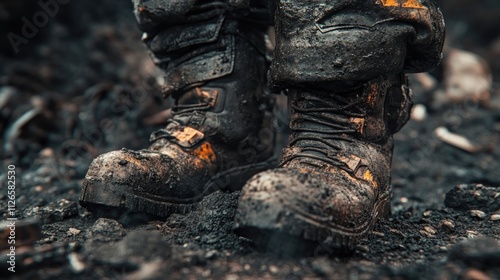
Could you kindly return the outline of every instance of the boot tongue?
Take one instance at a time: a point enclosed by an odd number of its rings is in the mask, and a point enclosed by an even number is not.
[[[349,121],[351,117],[363,117],[363,113],[359,108],[358,99],[360,99],[355,92],[350,93],[350,98],[326,92],[310,92],[290,91],[289,96],[289,104],[292,112],[290,126],[291,130],[289,146],[284,152],[281,164],[282,166],[295,159],[297,159],[296,163],[307,163],[315,166],[321,162],[327,163],[332,166],[344,166],[344,164],[337,159],[337,153],[341,153],[345,148],[345,142],[353,140],[353,136],[357,131],[353,124]]]
[[[289,152],[284,154],[282,165],[298,157],[300,162],[312,162],[315,166],[320,162],[326,163],[331,166],[337,166],[353,171],[347,167],[346,162],[350,162],[350,158],[357,155],[358,151],[352,149],[353,142],[366,143],[376,142],[387,138],[387,132],[384,119],[384,97],[385,91],[379,88],[378,84],[369,82],[358,87],[340,91],[329,92],[315,91],[290,91],[289,98],[292,112],[290,126],[291,130]]]
[[[360,132],[354,120],[363,119],[365,115],[365,111],[361,103],[363,93],[354,91],[346,95],[342,94],[311,92],[294,92],[290,98],[290,105],[292,112],[291,119],[292,141],[296,138],[296,146],[311,146],[311,138],[317,138],[319,144],[329,142],[333,139],[351,137],[355,134]]]

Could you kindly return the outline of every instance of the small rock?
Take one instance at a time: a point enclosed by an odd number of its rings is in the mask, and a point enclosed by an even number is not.
[[[446,89],[446,96],[449,103],[461,104],[468,101],[473,101],[481,103],[485,105],[489,104],[490,96],[490,90],[492,87],[492,83],[491,72],[487,61],[478,55],[474,53],[458,49],[451,49],[448,52],[443,61],[444,75],[444,82]]]
[[[427,110],[425,106],[421,104],[416,104],[413,108],[411,112],[411,116],[410,116],[413,121],[420,122],[425,120],[427,116]]]
[[[430,217],[430,216],[432,212],[432,210],[427,210],[429,211],[425,211],[423,214],[424,217]]]
[[[40,153],[40,156],[44,158],[49,158],[54,157],[55,153],[53,149],[51,148],[47,148],[43,149]]]
[[[79,257],[78,254],[74,253],[70,253],[68,256],[68,260],[70,265],[71,271],[72,269],[75,273],[79,273],[85,270],[86,266],[85,267],[85,263],[82,262]]]
[[[210,259],[210,260],[215,259],[218,255],[218,251],[216,250],[210,250],[212,251],[208,251],[205,255],[205,258]]]
[[[121,224],[115,220],[112,219],[100,218],[94,224],[91,229],[91,232],[93,240],[106,242],[111,241],[115,241],[120,239],[126,234],[125,230]]]
[[[479,234],[478,232],[470,230],[466,230],[466,234],[468,239],[472,239],[476,238]]]
[[[469,269],[464,275],[464,279],[467,280],[490,280],[493,278],[491,278],[483,272],[476,269]]]
[[[493,214],[492,216],[491,214],[490,220],[492,221],[496,221],[500,220],[500,214]]]
[[[271,265],[269,268],[269,271],[273,274],[277,274],[279,271],[278,267],[274,266],[275,265]]]
[[[442,227],[443,227],[450,231],[454,231],[455,229],[455,224],[452,220],[446,219],[444,220],[442,220],[441,223]]]
[[[485,219],[486,217],[486,213],[482,211],[478,210],[471,210],[470,213],[471,216],[476,217],[481,219]]]
[[[429,237],[435,237],[433,234],[425,230],[419,230],[419,233],[422,235]]]
[[[431,226],[425,226],[424,229],[425,231],[432,235],[435,235],[436,234],[436,230]]]
[[[369,247],[365,245],[360,245],[356,246],[356,249],[359,251],[367,253],[370,251]]]
[[[218,235],[214,234],[208,234],[210,235],[205,235],[201,238],[201,242],[205,244],[215,244],[219,242],[220,242],[221,238]]]
[[[456,148],[457,148],[461,149],[470,153],[474,153],[480,150],[479,148],[472,143],[469,139],[464,136],[454,133],[451,132],[445,127],[442,126],[435,129],[434,134],[442,141]]]
[[[76,228],[69,228],[69,230],[67,232],[68,235],[77,235],[81,233],[81,230],[80,230]]]

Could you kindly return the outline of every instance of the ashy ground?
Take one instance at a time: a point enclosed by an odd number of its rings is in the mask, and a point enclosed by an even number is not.
[[[24,279],[262,279],[500,279],[500,89],[500,85],[494,83],[488,88],[490,99],[452,103],[442,99],[447,72],[438,68],[433,75],[412,77],[416,105],[427,110],[425,114],[418,113],[395,137],[392,183],[394,190],[391,217],[378,223],[374,231],[349,254],[334,252],[319,244],[313,255],[285,257],[255,250],[250,241],[232,234],[232,224],[239,193],[216,192],[206,197],[194,212],[139,224],[137,220],[97,218],[79,206],[78,199],[83,177],[93,157],[103,152],[123,147],[134,148],[146,147],[149,133],[160,127],[168,111],[168,102],[162,102],[156,83],[160,75],[151,62],[136,30],[130,4],[110,1],[76,1],[60,6],[60,11],[15,54],[8,42],[0,44],[0,130],[2,134],[0,154],[3,160],[0,172],[0,215],[2,221],[16,217],[15,274],[9,271],[10,248],[3,240],[0,244],[0,277]],[[488,61],[494,81],[500,81],[500,32],[494,23],[500,16],[500,7],[491,0],[480,7],[470,8],[470,1],[441,1],[448,23],[449,47],[460,47],[475,51]],[[30,19],[41,8],[26,1],[6,1],[0,7],[10,13],[10,21],[0,15],[2,32],[22,32],[22,16]],[[8,165],[15,165],[16,195],[14,216],[8,212]],[[444,141],[436,132],[439,127],[468,140],[472,149]],[[11,227],[5,223],[0,226],[0,236],[7,241]],[[4,7],[8,3],[20,3],[21,7]],[[286,121],[279,120],[283,128]]]

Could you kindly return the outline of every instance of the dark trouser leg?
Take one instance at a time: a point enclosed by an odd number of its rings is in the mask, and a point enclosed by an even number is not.
[[[318,87],[339,83],[367,81],[386,73],[417,72],[428,71],[440,61],[444,35],[444,25],[441,13],[432,0],[385,0],[371,1],[355,0],[317,1],[313,3],[309,1],[281,0],[275,17],[277,38],[276,55],[270,71],[274,86],[287,88],[314,85]]]

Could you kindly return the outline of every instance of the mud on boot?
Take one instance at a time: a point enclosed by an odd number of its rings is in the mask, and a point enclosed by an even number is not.
[[[390,169],[392,154],[392,134],[398,126],[406,121],[410,104],[409,89],[403,85],[403,77],[380,78],[371,82],[343,91],[332,93],[293,90],[289,94],[289,104],[292,112],[291,127],[292,132],[288,147],[284,149],[280,168],[263,172],[253,177],[244,188],[241,195],[235,225],[237,233],[255,240],[261,240],[260,235],[278,234],[296,236],[305,240],[321,242],[324,246],[345,250],[352,249],[359,238],[367,234],[379,217],[385,217],[390,214]],[[394,96],[399,93],[403,113],[392,121],[387,113],[391,106],[390,99],[386,96]]]
[[[164,15],[166,23],[158,19],[159,14],[154,14],[157,25],[150,26],[148,8],[156,13],[159,9],[147,6],[136,8],[140,25],[146,33],[144,37],[157,65],[165,71],[166,81],[164,93],[173,97],[175,103],[172,109],[172,117],[164,129],[154,132],[151,136],[152,145],[147,149],[136,151],[124,149],[103,154],[93,161],[85,178],[79,202],[91,211],[113,208],[119,210],[105,212],[144,212],[162,217],[175,213],[185,213],[192,210],[203,197],[217,190],[239,190],[248,179],[255,174],[273,167],[277,164],[274,154],[275,130],[273,126],[272,111],[273,102],[266,83],[266,61],[263,31],[241,22],[227,19],[222,15],[211,20],[186,24],[174,21],[168,28],[169,11]],[[150,5],[146,2],[136,1],[137,5]]]
[[[433,1],[377,1],[347,0],[316,2],[292,0],[279,1],[276,16],[276,50],[270,73],[273,89],[285,89],[288,94],[291,116],[289,146],[283,150],[280,168],[260,173],[249,180],[242,190],[235,219],[235,233],[252,239],[260,248],[291,252],[317,248],[319,244],[334,251],[347,251],[353,249],[358,240],[370,232],[378,218],[389,216],[391,195],[390,174],[393,142],[392,137],[407,121],[411,106],[410,91],[406,84],[405,72],[427,71],[439,62],[443,43],[444,27],[441,14]],[[284,245],[284,240],[295,240]]]

